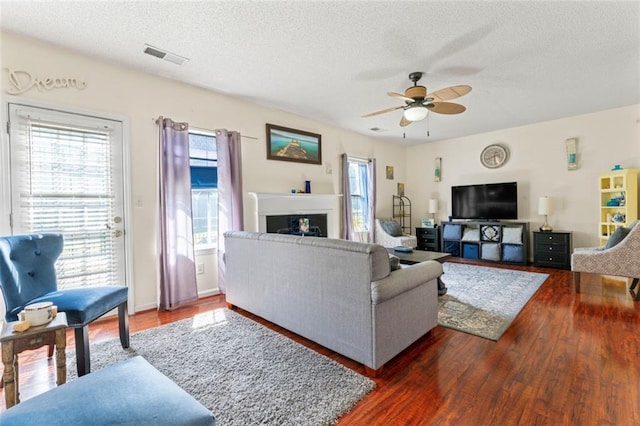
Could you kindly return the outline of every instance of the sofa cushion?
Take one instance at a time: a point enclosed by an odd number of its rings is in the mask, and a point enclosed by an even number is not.
[[[81,377],[22,402],[0,414],[0,422],[3,426],[16,425],[51,425],[55,424],[80,425],[116,424],[139,425],[148,424],[215,425],[215,419],[210,411],[185,391],[141,357],[137,356]]]
[[[69,326],[76,327],[85,325],[108,312],[116,306],[126,302],[128,297],[128,288],[123,286],[103,286],[99,287],[83,287],[67,289],[50,293],[32,300],[28,303],[36,303],[49,301],[58,307],[58,311],[66,313]]]
[[[402,229],[400,225],[397,221],[393,220],[381,220],[380,222],[381,226],[387,234],[388,234],[394,237],[399,237],[403,235]]]
[[[613,247],[620,243],[624,238],[628,235],[632,228],[621,227],[617,227],[613,233],[608,239],[605,245],[605,250]]]

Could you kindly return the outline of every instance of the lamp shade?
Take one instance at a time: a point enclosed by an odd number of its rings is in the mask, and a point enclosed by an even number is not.
[[[430,199],[428,205],[428,213],[429,213],[433,214],[438,212],[438,207],[439,207],[437,199]]]
[[[426,107],[422,106],[415,106],[409,108],[404,111],[404,116],[407,120],[412,121],[418,121],[423,120],[427,116],[429,111]]]
[[[538,205],[538,214],[541,215],[548,215],[552,213],[553,209],[553,199],[546,196],[544,196],[539,198]]]

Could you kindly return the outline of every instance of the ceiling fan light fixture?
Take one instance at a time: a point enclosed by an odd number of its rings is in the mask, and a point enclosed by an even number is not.
[[[412,121],[419,121],[425,119],[427,116],[429,111],[426,107],[422,106],[416,106],[409,108],[404,111],[404,116],[407,120]]]

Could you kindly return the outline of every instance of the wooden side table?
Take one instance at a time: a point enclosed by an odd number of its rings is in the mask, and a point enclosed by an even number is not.
[[[4,323],[0,339],[4,369],[3,377],[5,389],[6,409],[20,402],[19,397],[19,383],[18,354],[26,350],[31,350],[50,345],[55,345],[56,349],[57,385],[63,385],[66,381],[66,329],[68,325],[65,312],[60,312],[50,323],[30,328],[23,332],[13,332],[13,326],[14,322]]]

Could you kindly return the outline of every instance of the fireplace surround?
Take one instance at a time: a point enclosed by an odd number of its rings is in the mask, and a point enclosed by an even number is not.
[[[274,216],[295,216],[316,218],[319,215],[326,215],[326,230],[322,230],[322,236],[326,236],[330,238],[339,238],[340,231],[339,218],[340,207],[339,202],[342,195],[338,194],[308,194],[304,193],[298,194],[249,192],[249,196],[254,200],[253,213],[253,220],[255,229],[259,232],[268,232],[267,223],[267,217]]]

